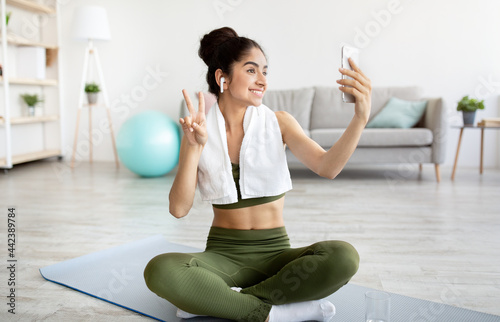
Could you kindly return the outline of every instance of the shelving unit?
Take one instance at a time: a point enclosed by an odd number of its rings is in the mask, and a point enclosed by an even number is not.
[[[63,135],[63,116],[60,59],[60,32],[59,1],[54,0],[48,5],[41,4],[31,0],[1,0],[0,17],[1,23],[0,42],[2,47],[1,60],[3,74],[0,78],[0,85],[3,96],[0,107],[0,135],[2,142],[0,140],[0,168],[9,169],[16,164],[52,157],[62,157],[62,151],[64,146]],[[21,64],[15,55],[15,50],[21,46],[38,47],[45,48],[47,55],[54,55],[52,66],[47,68],[47,79],[42,79],[16,77],[14,63]],[[17,97],[20,92],[42,92],[46,102],[43,115],[31,116],[23,116],[22,107]],[[24,19],[23,21],[35,21],[37,28],[35,34],[24,35],[21,29],[10,32],[7,28],[5,18],[8,11],[16,11],[10,19]]]
[[[34,152],[16,155],[12,157],[12,164],[18,164],[42,159],[47,158],[60,156],[60,150],[44,150],[42,151]],[[0,167],[6,168],[7,164],[5,159],[0,159]]]
[[[9,122],[13,125],[18,124],[26,124],[39,123],[56,121],[60,120],[58,115],[47,115],[43,116],[25,117],[21,117],[11,118]],[[2,117],[2,119],[0,119],[0,125],[4,125],[6,123],[5,122]]]
[[[28,0],[6,0],[6,3],[13,6],[26,10],[36,13],[47,14],[53,14],[57,13],[56,8],[51,7]]]
[[[17,78],[10,78],[8,83],[15,85],[23,85],[44,86],[57,86],[59,82],[55,79],[42,79],[44,80],[38,79]],[[1,76],[0,79],[0,83],[2,86],[4,81],[2,77]]]
[[[28,46],[32,46],[43,47],[47,49],[57,49],[57,46],[50,45],[45,43],[32,41],[28,39],[15,35],[7,35],[7,43],[12,45],[16,45],[21,46],[19,45]]]

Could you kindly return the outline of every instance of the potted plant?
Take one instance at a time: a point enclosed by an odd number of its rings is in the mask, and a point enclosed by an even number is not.
[[[479,100],[471,98],[468,97],[470,96],[464,96],[458,103],[457,107],[457,111],[462,111],[463,115],[464,125],[472,125],[474,124],[475,114],[478,109],[484,109],[484,100],[479,101]]]
[[[12,12],[7,12],[7,14],[5,16],[7,31],[9,31],[8,27],[9,21],[11,17]],[[0,31],[1,29],[1,23],[0,25]]]
[[[97,102],[97,95],[100,91],[99,85],[95,84],[97,83],[91,82],[93,83],[86,83],[85,87],[85,91],[87,94],[88,103],[91,104],[96,104]]]
[[[29,116],[34,116],[35,114],[35,107],[37,103],[43,102],[43,99],[39,98],[37,94],[20,94],[21,97],[27,105],[28,107],[28,112]]]

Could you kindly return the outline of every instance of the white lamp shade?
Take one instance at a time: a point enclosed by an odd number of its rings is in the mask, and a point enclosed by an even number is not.
[[[73,21],[72,34],[74,38],[89,40],[110,40],[111,38],[107,16],[107,12],[104,8],[96,6],[83,6],[76,9]]]

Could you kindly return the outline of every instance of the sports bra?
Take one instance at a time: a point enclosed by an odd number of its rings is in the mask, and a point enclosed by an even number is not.
[[[285,193],[275,196],[262,197],[254,198],[242,199],[240,191],[239,181],[240,177],[240,173],[239,164],[231,163],[232,167],[232,172],[234,181],[235,181],[237,192],[238,197],[238,201],[234,203],[226,204],[212,204],[213,207],[219,209],[235,209],[248,207],[268,203],[277,200],[283,197]]]

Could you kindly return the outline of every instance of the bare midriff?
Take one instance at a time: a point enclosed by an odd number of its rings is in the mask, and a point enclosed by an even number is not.
[[[283,214],[284,202],[285,198],[283,197],[279,199],[268,203],[243,208],[233,209],[218,209],[213,207],[214,215],[212,226],[224,228],[245,230],[270,229],[284,226]]]

